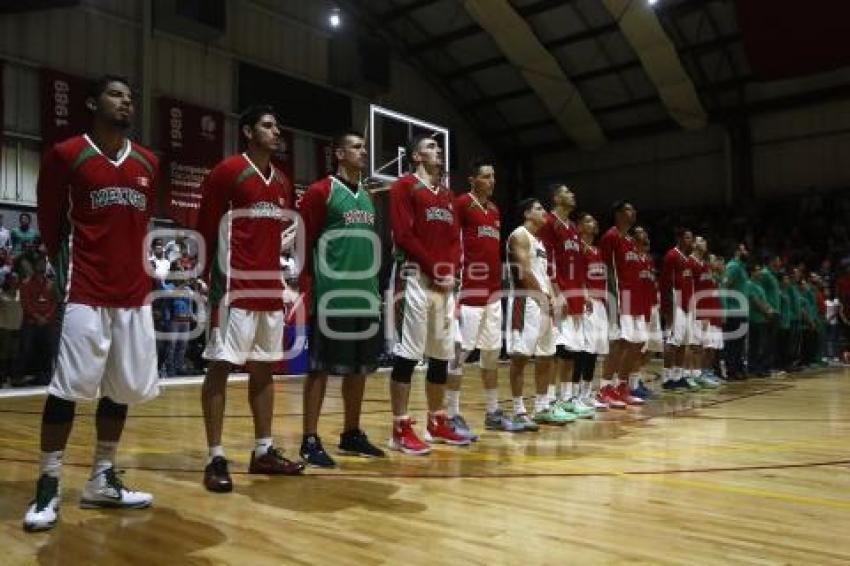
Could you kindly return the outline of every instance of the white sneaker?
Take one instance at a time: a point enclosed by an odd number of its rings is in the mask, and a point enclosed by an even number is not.
[[[35,499],[30,503],[25,516],[23,526],[26,531],[32,532],[49,530],[54,527],[58,519],[59,506],[61,495],[58,478],[43,474],[37,482]]]
[[[113,467],[110,467],[87,481],[82,492],[80,503],[80,508],[98,508],[102,507],[113,508],[146,508],[152,504],[153,496],[149,493],[130,490],[124,486]]]

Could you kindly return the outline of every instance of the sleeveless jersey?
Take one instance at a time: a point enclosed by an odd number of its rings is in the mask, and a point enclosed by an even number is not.
[[[302,210],[307,217],[315,208],[309,202],[317,196],[325,198],[324,219],[315,234],[308,234],[308,242],[315,242],[311,245],[312,287],[312,297],[313,313],[334,316],[378,316],[380,309],[380,301],[377,276],[380,269],[380,247],[375,230],[375,211],[372,199],[361,183],[355,193],[344,183],[332,175],[310,186],[305,195]],[[307,207],[314,209],[307,213]],[[377,249],[373,243],[378,243]]]
[[[551,289],[548,274],[548,268],[547,253],[544,244],[524,226],[519,226],[512,235],[513,236],[524,232],[530,243],[530,261],[529,261],[531,273],[537,281],[540,288],[544,290],[547,294],[551,294]],[[512,266],[511,273],[511,289],[517,289],[519,281],[516,271],[520,266]],[[510,249],[508,246],[508,256],[510,259]]]

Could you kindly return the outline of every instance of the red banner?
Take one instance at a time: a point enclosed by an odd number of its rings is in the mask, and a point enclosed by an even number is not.
[[[330,140],[316,139],[314,141],[316,163],[316,175],[317,179],[321,178],[333,171],[332,143]]]
[[[164,151],[161,167],[162,184],[166,214],[181,225],[191,228],[196,227],[202,194],[200,186],[207,174],[223,158],[224,146],[223,139],[224,118],[223,113],[167,98],[159,98],[160,124],[160,146]]]
[[[44,152],[55,144],[68,138],[83,133],[87,128],[91,116],[85,104],[89,86],[91,82],[85,78],[44,68],[41,72],[41,126],[42,148]]]

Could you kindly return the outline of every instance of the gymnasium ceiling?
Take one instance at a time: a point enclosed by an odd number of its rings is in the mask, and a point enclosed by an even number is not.
[[[707,123],[730,122],[738,117],[835,97],[847,97],[850,74],[846,70],[768,82],[755,78],[747,57],[736,4],[733,0],[659,0],[650,7],[646,0],[342,0],[343,10],[356,10],[360,18],[379,32],[401,56],[416,66],[459,109],[482,138],[495,149],[536,155],[576,147],[597,147],[609,141],[686,128],[699,129]],[[535,84],[535,73],[544,73],[563,87],[564,104],[579,104],[569,120],[583,119],[590,122],[591,132],[571,132],[553,104],[552,91]],[[493,12],[487,2],[498,3],[508,14],[495,28],[479,11]],[[653,65],[659,58],[658,45],[669,52],[671,64]],[[664,84],[665,78],[681,87],[672,98]],[[686,105],[690,121],[675,110],[677,106]],[[632,9],[643,22],[638,24],[626,15]],[[511,32],[521,27],[518,39]],[[772,7],[787,1],[773,0]]]

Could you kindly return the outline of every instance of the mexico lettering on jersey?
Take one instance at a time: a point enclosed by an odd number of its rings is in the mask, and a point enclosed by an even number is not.
[[[206,243],[206,259],[205,270],[209,270],[210,288],[209,297],[212,305],[222,304],[247,310],[266,311],[283,309],[283,286],[280,271],[281,232],[289,202],[288,180],[272,164],[266,177],[245,153],[226,158],[212,170],[202,184],[202,196],[198,229]]]
[[[312,314],[319,316],[379,316],[380,298],[378,288],[378,274],[381,266],[380,249],[372,244],[378,239],[375,230],[375,209],[371,197],[361,183],[351,185],[332,175],[311,184],[302,199],[299,212],[304,223],[309,260],[302,271],[300,288],[310,289]]]
[[[661,278],[661,289],[662,303],[667,309],[671,305],[675,305],[687,312],[690,311],[694,288],[693,275],[693,262],[690,256],[685,256],[677,247],[673,247],[664,255]]]
[[[622,235],[614,225],[600,239],[599,246],[602,257],[608,267],[608,287],[610,295],[618,301],[614,306],[620,314],[631,315],[638,315],[638,297],[640,286],[639,272],[641,267],[634,239],[627,235]]]
[[[390,221],[396,258],[401,262],[408,262],[418,265],[424,274],[432,278],[454,276],[460,261],[460,229],[454,210],[452,192],[443,185],[430,186],[415,174],[409,174],[398,179],[390,187]]]
[[[582,251],[586,272],[585,282],[589,295],[593,298],[604,301],[608,280],[607,267],[603,260],[599,249],[593,245],[582,242]]]
[[[66,301],[94,306],[131,308],[143,305],[151,288],[151,281],[146,272],[147,254],[144,244],[153,207],[159,170],[158,160],[148,149],[128,140],[115,160],[108,159],[87,135],[70,138],[54,146],[45,154],[40,170],[37,188],[38,202],[38,221],[43,241],[57,269],[57,287],[63,289]]]
[[[566,299],[563,314],[568,315],[578,315],[584,313],[584,294],[586,271],[584,263],[584,257],[581,250],[581,241],[574,224],[568,219],[562,219],[554,213],[549,213],[546,222],[540,231],[540,238],[546,247],[551,259],[555,282]]]
[[[461,304],[479,306],[498,300],[501,282],[500,231],[501,226],[499,209],[491,202],[482,205],[471,193],[466,193],[455,199],[454,206],[461,232],[462,259],[461,264],[461,292],[458,299]]]

